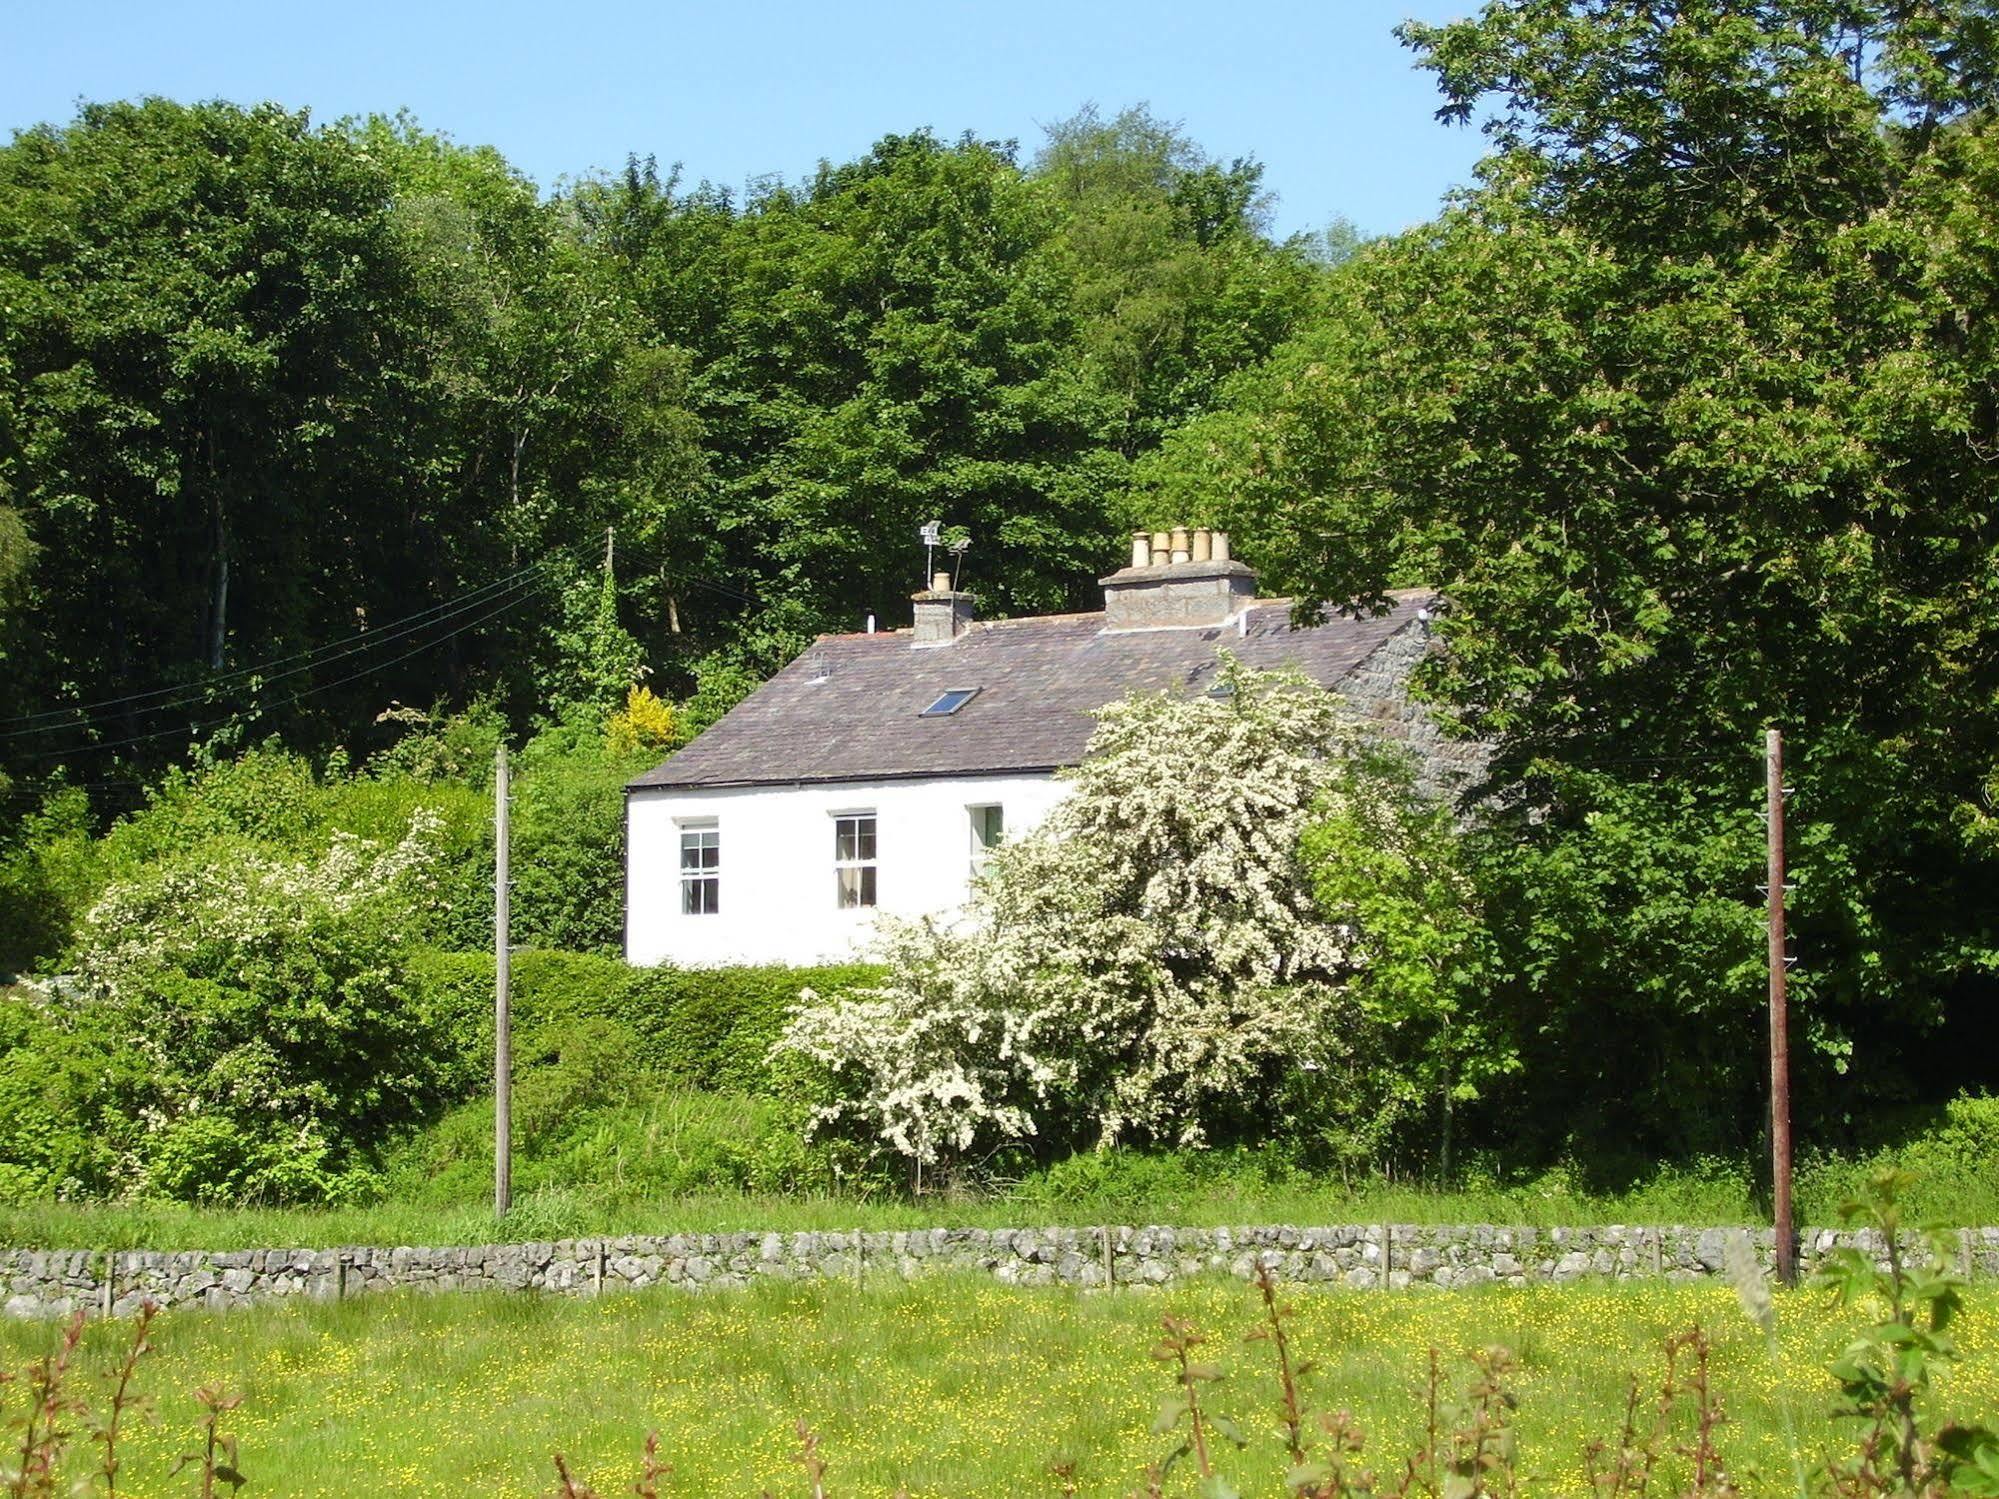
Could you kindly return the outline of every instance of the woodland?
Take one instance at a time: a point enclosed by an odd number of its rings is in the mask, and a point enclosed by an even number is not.
[[[986,618],[1087,607],[1133,525],[1220,524],[1272,594],[1360,611],[1415,583],[1444,598],[1420,691],[1449,728],[1491,746],[1487,779],[1421,832],[1422,859],[1336,817],[1303,837],[1304,887],[1380,938],[1368,985],[1456,1038],[1394,1072],[1416,1090],[1373,1131],[1282,1100],[1196,1143],[1408,1180],[1539,1171],[1605,1183],[1758,1158],[1764,1105],[1762,731],[1788,736],[1798,1126],[1813,1149],[1866,1152],[1917,1133],[1990,1188],[1999,1026],[1999,23],[1981,0],[1495,0],[1470,20],[1401,29],[1449,124],[1490,138],[1477,178],[1404,234],[1274,237],[1259,164],[1214,158],[1159,112],[1086,108],[1029,144],[913,129],[805,178],[726,190],[641,154],[621,173],[543,185],[407,115],[323,122],[265,105],[97,102],[0,146],[0,973],[93,975],[108,998],[85,1017],[22,999],[0,1012],[0,1195],[346,1202],[382,1191],[393,1142],[424,1125],[429,1176],[471,1166],[483,996],[489,763],[502,738],[521,752],[519,939],[548,950],[550,1032],[523,1054],[565,1117],[612,1106],[655,1068],[754,1104],[757,1148],[714,1178],[780,1189],[866,1177],[861,1141],[808,1166],[799,1127],[814,1107],[773,1060],[782,976],[631,975],[618,966],[621,782],[702,728],[819,633],[905,620],[931,519],[969,539],[965,578]],[[651,1058],[642,1037],[676,1004],[710,1018],[699,1060]],[[1086,1133],[1030,1141],[1006,1170],[1051,1169]],[[421,865],[428,903],[375,899]],[[1184,1120],[1157,1119],[1133,1143],[1187,1141]]]

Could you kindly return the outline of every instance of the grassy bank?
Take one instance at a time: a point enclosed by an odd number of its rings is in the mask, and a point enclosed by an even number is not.
[[[769,1286],[719,1294],[641,1293],[582,1303],[525,1297],[401,1298],[230,1314],[170,1313],[158,1327],[143,1386],[158,1396],[157,1419],[135,1437],[119,1487],[135,1496],[188,1493],[164,1476],[195,1423],[194,1388],[218,1383],[244,1398],[233,1418],[245,1471],[259,1492],[292,1495],[535,1495],[552,1487],[551,1453],[564,1451],[604,1494],[630,1484],[645,1431],[656,1427],[676,1474],[661,1492],[686,1496],[800,1492],[793,1425],[802,1418],[820,1433],[833,1494],[1055,1494],[1047,1464],[1073,1460],[1083,1495],[1124,1494],[1170,1443],[1149,1430],[1166,1385],[1150,1350],[1164,1311],[1187,1316],[1212,1337],[1206,1349],[1228,1374],[1211,1403],[1258,1437],[1232,1470],[1246,1493],[1280,1493],[1279,1455],[1266,1438],[1278,1400],[1267,1345],[1241,1342],[1258,1315],[1253,1289],[1217,1280],[1158,1294],[1088,1295],[946,1280],[891,1287]],[[1810,1290],[1781,1296],[1776,1360],[1724,1287],[1594,1285],[1435,1295],[1297,1290],[1293,1336],[1299,1355],[1321,1361],[1307,1394],[1322,1409],[1351,1408],[1368,1432],[1371,1459],[1392,1468],[1418,1438],[1426,1349],[1446,1351],[1452,1384],[1462,1385],[1464,1351],[1499,1343],[1515,1352],[1520,1451],[1530,1494],[1581,1493],[1584,1444],[1615,1435],[1629,1373],[1657,1382],[1662,1339],[1698,1320],[1714,1337],[1714,1381],[1728,1412],[1720,1447],[1746,1494],[1788,1490],[1786,1413],[1814,1458],[1847,1440],[1828,1417],[1836,1392],[1825,1370],[1861,1318]],[[1966,1414],[1999,1410],[1999,1292],[1971,1295],[1956,1333],[1967,1357],[1940,1381],[1936,1407]],[[14,1367],[53,1342],[48,1326],[0,1325],[0,1353]],[[90,1328],[83,1369],[90,1383],[113,1362],[123,1327]]]
[[[892,1230],[933,1226],[1030,1227],[1111,1224],[1198,1226],[1281,1223],[1492,1223],[1547,1227],[1619,1224],[1767,1225],[1767,1210],[1738,1179],[1665,1173],[1631,1192],[1599,1194],[1576,1190],[1557,1178],[1511,1189],[1445,1191],[1377,1186],[1350,1192],[1324,1183],[1276,1181],[1251,1171],[1194,1176],[1155,1172],[1144,1179],[1098,1186],[1068,1178],[1031,1180],[1016,1191],[921,1198],[722,1192],[639,1197],[588,1184],[574,1188],[545,1187],[523,1193],[504,1225],[496,1224],[484,1192],[448,1202],[395,1200],[349,1209],[222,1209],[169,1204],[40,1203],[0,1208],[0,1247],[197,1249],[464,1244],[622,1234],[849,1229]],[[1912,1215],[1967,1226],[1999,1224],[1999,1189],[1957,1179],[1953,1193],[1920,1183],[1912,1195]],[[1842,1176],[1803,1183],[1797,1198],[1800,1223],[1831,1226],[1850,1187]]]

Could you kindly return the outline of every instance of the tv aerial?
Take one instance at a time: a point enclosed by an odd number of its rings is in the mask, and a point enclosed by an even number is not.
[[[934,580],[934,551],[941,543],[941,521],[933,520],[922,525],[919,532],[919,537],[926,550],[926,561],[923,584],[927,589]]]

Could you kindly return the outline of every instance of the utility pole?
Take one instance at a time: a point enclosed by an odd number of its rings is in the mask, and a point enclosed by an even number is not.
[[[494,1209],[496,1219],[504,1218],[511,1204],[511,1079],[509,837],[509,780],[507,747],[503,741],[495,751],[495,882],[494,886],[495,1015],[494,1081],[495,1127]]]
[[[1770,1048],[1771,1137],[1776,1271],[1781,1284],[1796,1284],[1796,1251],[1792,1204],[1792,1154],[1787,1002],[1787,948],[1785,918],[1785,836],[1782,732],[1774,726],[1766,730],[1768,981]]]

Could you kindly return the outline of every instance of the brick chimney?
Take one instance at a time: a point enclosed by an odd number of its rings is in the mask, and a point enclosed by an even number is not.
[[[1244,564],[1230,560],[1227,532],[1178,528],[1168,531],[1133,533],[1131,566],[1100,580],[1105,595],[1105,627],[1110,630],[1220,625],[1230,620],[1255,597],[1256,574]]]
[[[938,572],[933,576],[931,589],[913,595],[914,645],[935,645],[948,643],[964,632],[974,618],[975,594],[953,590],[950,573]]]

